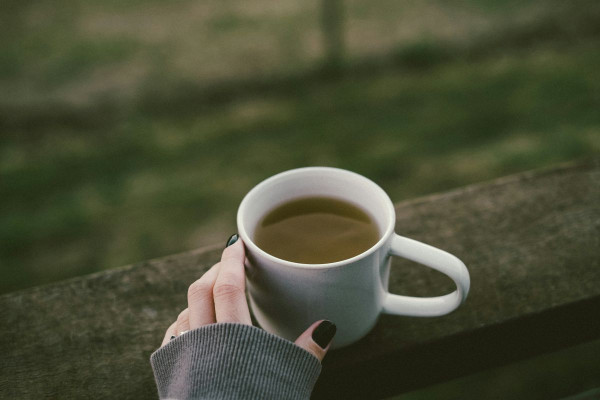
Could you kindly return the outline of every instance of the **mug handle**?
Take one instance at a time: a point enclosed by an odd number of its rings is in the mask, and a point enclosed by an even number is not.
[[[456,309],[466,298],[470,288],[470,277],[465,264],[453,255],[432,246],[394,234],[389,252],[393,256],[402,257],[429,267],[439,271],[450,277],[456,284],[457,290],[449,294],[436,297],[414,297],[391,294],[386,292],[383,301],[383,312],[389,314],[411,316],[429,317],[445,315]]]

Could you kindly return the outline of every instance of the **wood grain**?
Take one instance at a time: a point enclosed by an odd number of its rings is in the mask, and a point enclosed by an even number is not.
[[[397,204],[397,233],[447,250],[462,259],[471,271],[472,286],[468,301],[457,311],[447,316],[428,319],[382,316],[373,331],[356,345],[329,354],[314,394],[314,398],[379,398],[494,366],[600,337],[600,266],[600,159],[527,173]],[[0,398],[156,398],[156,392],[148,357],[161,342],[164,331],[185,305],[187,286],[218,260],[221,249],[219,245],[1,296],[0,301]],[[394,260],[389,288],[393,293],[423,296],[442,294],[452,290],[452,282],[438,273],[402,260]]]

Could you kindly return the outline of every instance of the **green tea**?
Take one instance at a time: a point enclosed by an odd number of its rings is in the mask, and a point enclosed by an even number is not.
[[[346,201],[328,197],[303,197],[286,202],[269,211],[259,222],[255,230],[253,240],[264,251],[278,258],[289,261],[310,264],[330,263],[347,259],[362,253],[377,243],[380,237],[378,227],[373,218],[364,210]]]

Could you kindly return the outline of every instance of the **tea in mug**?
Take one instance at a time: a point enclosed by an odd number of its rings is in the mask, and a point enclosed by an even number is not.
[[[348,259],[364,252],[376,244],[380,238],[379,229],[373,218],[366,211],[347,201],[329,197],[303,197],[286,202],[267,212],[259,222],[255,230],[253,239],[257,246],[266,252],[280,259],[299,263],[312,264],[330,263]]]

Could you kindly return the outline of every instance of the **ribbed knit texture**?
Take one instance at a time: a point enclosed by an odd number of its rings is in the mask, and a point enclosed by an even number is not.
[[[309,399],[314,385],[321,371],[321,364],[312,354],[289,341],[252,326],[234,323],[219,323],[207,325],[191,331],[174,339],[151,355],[151,362],[159,393],[160,399]]]

